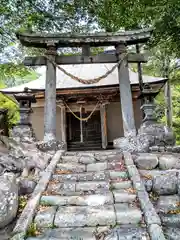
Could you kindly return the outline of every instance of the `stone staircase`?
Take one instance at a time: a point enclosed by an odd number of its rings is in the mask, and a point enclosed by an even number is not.
[[[130,155],[128,154],[123,155],[115,151],[101,151],[97,152],[79,152],[78,154],[74,152],[68,152],[60,158],[53,172],[46,188],[41,195],[40,202],[36,209],[35,215],[31,224],[36,230],[36,236],[28,236],[27,240],[68,240],[72,239],[77,240],[123,240],[140,239],[144,240],[155,239],[164,239],[161,229],[156,223],[157,217],[152,205],[149,203],[149,199],[144,187],[141,182],[139,175],[136,176],[137,170]],[[154,228],[161,238],[153,238]],[[146,213],[146,204],[149,207]],[[141,195],[146,196],[143,200]]]

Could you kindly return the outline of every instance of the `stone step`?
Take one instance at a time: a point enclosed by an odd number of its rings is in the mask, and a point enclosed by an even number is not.
[[[86,170],[86,165],[82,164],[74,163],[58,163],[56,167],[55,174],[58,173],[56,174],[67,173],[78,173],[85,172]]]
[[[116,190],[114,189],[118,190],[132,188],[132,182],[128,180],[129,181],[120,181],[122,182],[115,181],[111,181],[110,188],[112,190]]]
[[[86,228],[62,228],[50,229],[44,232],[41,236],[37,237],[31,237],[26,239],[29,240],[49,240],[73,240],[71,239],[78,240],[96,240],[95,234],[94,234],[96,229],[94,228],[90,228],[84,227]]]
[[[54,195],[48,196],[42,196],[40,202],[41,205],[48,206],[64,206],[68,205],[87,206],[100,206],[106,204],[113,204],[114,202],[113,196],[111,192],[103,194],[99,194],[80,196],[52,196]],[[118,199],[118,196],[117,197]]]
[[[138,240],[150,240],[149,234],[147,233],[147,229],[144,227],[140,227],[132,225],[122,225],[119,227],[117,227],[111,231],[113,232],[109,234],[105,240]]]
[[[137,198],[136,194],[134,194],[130,192],[127,191],[129,190],[117,190],[113,191],[113,194],[115,203],[130,203],[134,202]]]
[[[116,161],[108,163],[109,162],[105,161],[103,162],[99,162],[87,164],[82,164],[74,162],[70,163],[59,163],[57,164],[55,172],[58,174],[65,173],[73,173],[90,172],[96,172],[100,171],[113,170],[118,172],[119,171],[124,171],[120,169],[124,169],[124,164],[121,162],[116,162]]]
[[[135,239],[148,240],[150,239],[146,229],[141,227],[130,225],[126,226],[125,224],[125,226],[117,227],[109,233],[107,234],[108,227],[102,227],[96,228],[92,227],[74,228],[58,228],[45,230],[42,235],[35,237],[30,237],[26,239],[29,240],[45,240],[49,239],[56,240],[73,240],[71,239],[78,240],[95,240],[99,239],[110,240],[130,240]],[[97,237],[99,233],[99,236],[107,235],[106,237],[102,238],[97,238]],[[175,238],[175,240],[178,240],[178,238]]]
[[[90,227],[94,227],[98,225],[100,226],[104,226],[115,225],[116,221],[116,215],[115,217],[114,207],[111,205],[106,205],[102,206],[93,207],[87,206],[71,206],[65,207],[67,206],[59,207],[58,209],[55,216],[54,223],[55,226],[60,228],[65,227],[83,227],[87,226]]]
[[[108,177],[108,173],[103,171],[99,171],[101,172],[89,172],[81,173],[65,174],[55,174],[52,176],[52,180],[53,179],[57,180],[61,182],[68,181],[102,181],[107,179]]]
[[[95,191],[101,189],[105,191],[109,190],[110,186],[110,184],[108,182],[104,181],[89,181],[79,182],[65,181],[67,182],[59,183],[49,183],[48,188],[47,186],[47,191],[52,191],[57,193],[58,194],[62,191],[70,191],[74,192],[89,191]]]
[[[118,224],[137,224],[141,223],[142,219],[142,213],[141,211],[138,207],[134,206],[129,205],[131,204],[124,203],[120,203],[122,204],[116,204],[114,205],[116,214],[116,220]]]
[[[115,162],[122,161],[122,155],[115,155],[113,154],[109,155],[105,155],[99,154],[101,155],[96,154],[94,155],[89,155],[91,156],[85,155],[79,155],[81,156],[73,155],[75,156],[71,155],[62,156],[60,162],[63,163],[77,163],[88,164],[102,162],[106,161],[110,162],[115,161]]]
[[[54,174],[51,178],[61,182],[68,181],[97,181],[109,179],[113,180],[120,179],[124,180],[128,179],[128,173],[123,171],[122,172],[116,171],[109,170],[111,171],[106,171],[90,172],[76,173],[58,174]]]

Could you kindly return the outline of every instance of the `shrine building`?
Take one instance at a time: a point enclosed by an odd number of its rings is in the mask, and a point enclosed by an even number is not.
[[[147,61],[143,55],[138,53],[136,54],[126,53],[126,46],[140,43],[144,43],[149,39],[151,34],[149,30],[137,30],[114,34],[112,33],[106,33],[90,36],[63,36],[59,34],[33,34],[29,33],[17,34],[18,38],[23,45],[30,47],[45,48],[47,51],[45,56],[26,58],[24,62],[26,66],[47,66],[40,78],[25,84],[2,90],[6,94],[14,94],[23,92],[25,87],[36,96],[36,103],[32,104],[33,112],[31,116],[31,120],[34,131],[38,140],[48,140],[49,137],[65,142],[68,150],[90,150],[111,148],[114,139],[126,135],[130,132],[136,132],[142,122],[143,114],[141,109],[140,88],[139,75],[128,68],[128,63],[142,63]],[[166,79],[142,75],[143,84],[148,84],[152,89],[158,93],[165,83]],[[57,56],[56,49],[65,47],[82,47],[82,55],[78,56]],[[90,48],[100,46],[115,46],[115,52],[110,54],[106,53],[99,54],[95,56],[91,55]]]

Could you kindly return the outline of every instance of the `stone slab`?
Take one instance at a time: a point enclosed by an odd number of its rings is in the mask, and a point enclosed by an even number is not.
[[[86,166],[82,164],[70,163],[61,163],[57,164],[56,170],[68,171],[67,172],[67,173],[69,172],[73,172],[78,173],[87,171],[86,170]]]
[[[132,194],[124,190],[119,190],[117,191],[118,190],[114,191],[113,192],[115,203],[131,203],[136,200],[136,195],[134,194]]]
[[[112,193],[108,193],[103,195],[98,194],[94,195],[78,196],[42,196],[41,199],[41,204],[47,206],[45,205],[56,206],[76,205],[79,206],[98,206],[106,204],[113,204],[113,197]]]
[[[61,228],[49,229],[49,230],[44,232],[43,236],[48,240],[59,240],[57,239],[64,240],[96,240],[94,233],[95,232],[95,228],[88,227],[90,228],[84,227],[86,228]]]
[[[34,221],[37,225],[38,228],[52,228],[54,220],[55,215],[57,208],[56,206],[52,206],[50,207],[45,207],[45,209],[39,210],[36,215]]]
[[[110,172],[109,170],[110,179],[124,178],[128,178],[129,176],[127,172],[125,171],[115,171],[111,170]]]
[[[88,181],[90,182],[77,182],[76,185],[76,191],[87,191],[91,190],[95,191],[99,189],[109,190],[110,185],[109,184],[108,182],[102,181],[90,181],[92,182]]]
[[[138,191],[137,193],[141,208],[143,211],[145,220],[148,226],[149,225],[154,224],[159,224],[160,226],[161,222],[161,221],[158,215],[155,210],[155,209],[150,200],[147,192],[146,191],[142,192],[144,191]]]
[[[125,203],[120,203],[122,204],[115,204],[115,209],[117,221],[118,224],[136,224],[140,223],[142,219],[142,215],[141,210],[135,207],[131,207],[131,206]]]
[[[132,240],[134,239],[141,240],[139,239],[144,240],[149,240],[149,236],[147,232],[146,228],[143,228],[131,225],[129,225],[125,226],[127,225],[118,227],[116,231],[118,236],[117,240]]]
[[[79,159],[79,157],[75,156],[62,156],[60,163],[78,163]]]
[[[106,173],[102,171],[100,172],[89,172],[81,173],[65,174],[56,174],[52,176],[52,178],[57,180],[61,182],[68,181],[95,181],[102,180],[100,181],[107,179],[108,177],[107,173]]]
[[[160,195],[169,195],[176,194],[178,191],[178,179],[176,175],[176,173],[172,172],[173,173],[168,173],[163,175],[155,176],[153,179],[153,189],[152,187],[153,192],[154,192]]]
[[[145,153],[141,153],[136,159],[135,161],[136,165],[139,169],[143,169],[148,170],[153,169],[157,167],[159,160],[158,162],[158,158],[156,154]]]
[[[81,156],[80,158],[79,156],[79,161],[77,162],[84,164],[93,164],[97,161],[96,160],[94,156]]]
[[[110,225],[114,225],[116,221],[115,220],[115,214],[113,206],[109,205],[105,205],[105,206],[92,207],[86,206],[79,207],[74,206],[68,207],[59,207],[59,208],[56,214],[54,224],[58,227],[81,227],[88,226],[93,227],[98,225],[101,226]]]
[[[156,224],[153,224],[149,226],[149,232],[151,239],[152,240],[166,240],[166,239],[165,237],[162,229],[161,226],[160,226]]]
[[[89,164],[87,166],[87,172],[95,172],[107,170],[108,166],[107,162],[97,162],[99,163],[95,163]]]
[[[112,182],[111,185],[112,189],[120,190],[121,189],[127,189],[132,187],[132,185],[131,181],[124,181],[120,182]]]
[[[180,225],[180,215],[179,213],[177,214],[160,214],[161,222],[168,227],[168,226],[173,227],[179,227]]]
[[[76,190],[76,184],[74,182],[70,181],[70,182],[59,183],[51,184],[48,185],[47,191],[53,191],[57,193],[60,193],[62,191],[70,191],[75,192]]]
[[[180,229],[178,228],[176,228],[172,227],[174,228],[170,228],[168,227],[167,229],[167,226],[164,230],[164,231],[166,238],[166,239],[175,240],[179,240],[180,238]]]
[[[178,195],[170,195],[168,196],[159,196],[159,199],[158,199],[156,208],[157,212],[162,213],[168,213],[170,211],[175,211],[180,212],[180,199]]]

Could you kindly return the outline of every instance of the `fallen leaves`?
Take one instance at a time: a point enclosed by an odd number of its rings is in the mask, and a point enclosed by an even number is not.
[[[62,174],[71,174],[72,172],[73,171],[65,170],[55,170],[55,174],[59,174],[57,175]]]
[[[129,188],[124,190],[129,193],[134,194],[136,193],[136,190],[132,188]]]

